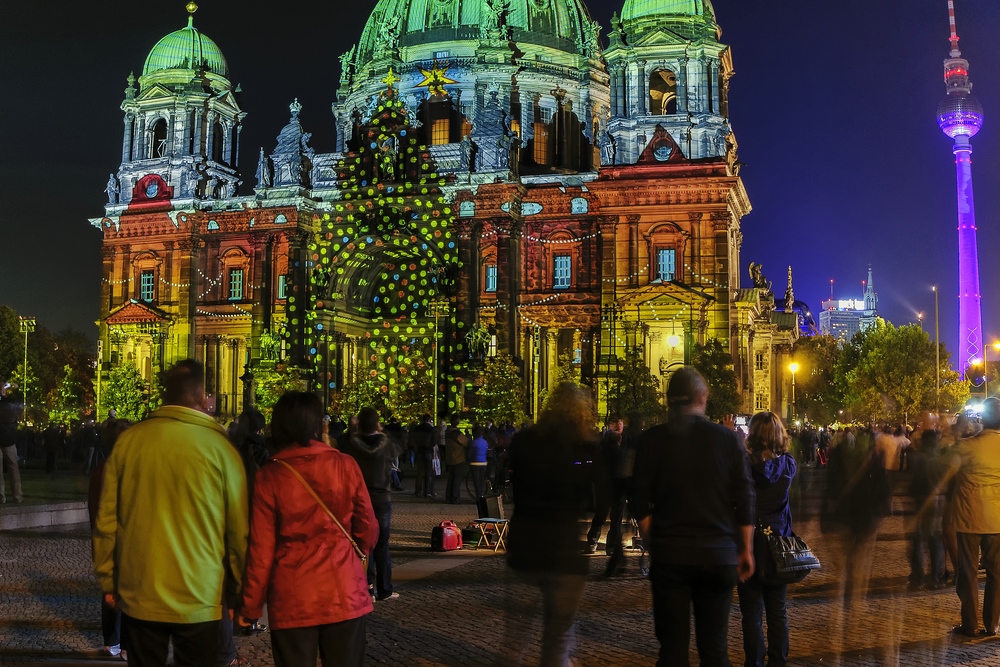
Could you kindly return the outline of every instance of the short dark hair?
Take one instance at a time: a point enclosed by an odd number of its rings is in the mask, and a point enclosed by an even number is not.
[[[195,359],[186,359],[178,362],[163,375],[163,403],[169,405],[177,405],[187,407],[194,407],[199,401],[203,393],[204,379],[204,366]]]
[[[426,423],[424,422],[432,421],[432,418],[430,414],[426,413],[422,415],[420,419],[421,423]]]
[[[274,445],[280,449],[292,444],[308,446],[311,440],[317,440],[321,437],[323,417],[323,406],[318,396],[310,392],[290,391],[282,395],[273,408],[271,427],[271,434]]]
[[[461,415],[458,413],[453,413],[451,417],[450,424],[454,427],[458,427],[461,421]]]
[[[981,420],[984,428],[994,429],[1000,429],[1000,400],[996,397],[990,397],[983,401],[981,412]]]
[[[359,410],[358,417],[359,429],[361,433],[366,434],[374,433],[378,429],[379,421],[379,414],[374,408],[366,407]]]
[[[708,393],[707,385],[702,375],[695,369],[688,367],[684,367],[677,370],[670,379],[667,391],[667,400],[669,408],[678,408],[691,405],[707,397]]]

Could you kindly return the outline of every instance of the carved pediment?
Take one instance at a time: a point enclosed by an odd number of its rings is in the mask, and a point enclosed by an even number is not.
[[[105,320],[106,325],[117,326],[143,324],[157,324],[170,322],[169,316],[161,310],[134,300],[131,300],[111,313]]]
[[[630,40],[630,44],[635,48],[639,48],[644,46],[685,45],[689,43],[685,38],[669,30],[658,29],[654,29],[642,35],[636,39]]]
[[[154,84],[142,90],[138,98],[141,101],[146,101],[155,99],[170,98],[176,97],[176,93],[175,93],[161,84]]]

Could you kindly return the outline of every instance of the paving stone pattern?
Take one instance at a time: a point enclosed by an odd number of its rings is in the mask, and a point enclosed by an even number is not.
[[[504,609],[537,605],[537,595],[505,569],[503,556],[485,552],[434,554],[429,551],[430,528],[447,517],[462,526],[476,515],[471,502],[453,506],[397,494],[393,520],[393,549],[400,572],[420,569],[409,565],[424,559],[440,559],[429,575],[399,585],[400,599],[379,603],[369,621],[369,663],[375,665],[494,665],[500,650],[520,654],[525,664],[538,664],[539,620],[511,617]],[[1000,666],[1000,639],[954,640],[947,632],[958,619],[958,602],[953,590],[910,592],[906,587],[906,516],[884,519],[875,546],[869,593],[845,611],[840,600],[838,539],[820,533],[816,520],[799,521],[796,529],[809,541],[826,566],[790,590],[791,665],[810,666]],[[0,533],[0,664],[99,664],[95,650],[100,647],[99,594],[90,567],[90,548],[86,525]],[[626,576],[609,580],[599,578],[605,557],[594,556],[583,604],[578,615],[576,665],[652,665],[658,647],[652,632],[651,599],[648,581],[638,575],[636,557],[630,556]],[[262,667],[272,665],[268,634],[238,639],[241,652]],[[731,659],[736,666],[743,663],[739,611],[735,599],[729,633]]]

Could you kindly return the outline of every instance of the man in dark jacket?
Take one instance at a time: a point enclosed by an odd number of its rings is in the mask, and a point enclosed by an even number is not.
[[[432,497],[436,495],[434,491],[433,449],[435,444],[433,440],[434,430],[431,414],[423,414],[420,423],[412,428],[409,437],[409,443],[414,452],[416,466],[415,495],[420,496]]]
[[[702,376],[691,368],[681,368],[671,378],[667,393],[670,416],[667,424],[650,428],[640,438],[629,504],[651,556],[651,572],[655,632],[660,643],[659,667],[683,667],[688,665],[690,610],[693,602],[698,652],[704,667],[732,667],[728,657],[728,625],[733,589],[738,581],[746,581],[755,571],[752,550],[755,497],[745,450],[740,447],[734,432],[705,418],[708,389]]]
[[[379,526],[379,536],[368,561],[368,585],[374,601],[399,598],[399,594],[394,592],[392,584],[392,565],[389,547],[392,509],[390,491],[392,462],[401,452],[401,447],[395,440],[381,432],[378,414],[373,408],[363,408],[358,415],[358,433],[346,439],[340,450],[356,459],[362,472],[371,500],[374,513]]]
[[[17,442],[17,426],[19,406],[8,395],[9,383],[0,381],[0,503],[6,503],[4,484],[3,467],[7,467],[11,473],[14,500],[19,504],[23,499],[18,463]]]

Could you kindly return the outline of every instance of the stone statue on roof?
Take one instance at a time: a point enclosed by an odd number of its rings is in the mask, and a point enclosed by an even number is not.
[[[120,186],[117,178],[113,173],[110,174],[106,189],[109,204],[119,204]]]
[[[760,263],[752,262],[749,267],[749,271],[753,282],[754,288],[760,289],[767,293],[772,293],[772,284],[762,272],[762,266]]]

